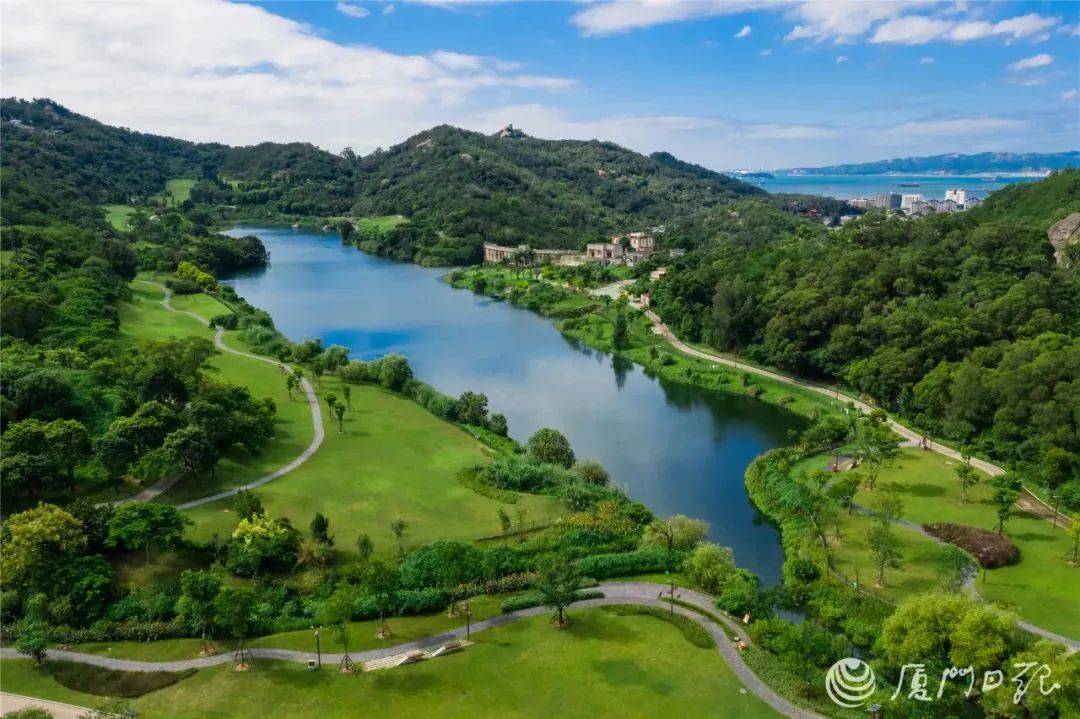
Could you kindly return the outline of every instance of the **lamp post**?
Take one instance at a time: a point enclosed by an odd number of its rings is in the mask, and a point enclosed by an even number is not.
[[[320,636],[321,626],[317,628],[312,626],[314,633],[316,643],[317,657],[317,664],[316,668],[321,670],[321,651]]]
[[[466,634],[467,641],[471,641],[471,611],[470,607],[469,600],[466,600],[465,604],[466,626],[467,633]]]

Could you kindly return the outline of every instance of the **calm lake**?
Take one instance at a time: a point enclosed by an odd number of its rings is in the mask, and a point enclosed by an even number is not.
[[[229,234],[259,236],[272,254],[268,270],[232,278],[229,283],[252,304],[271,312],[277,327],[295,342],[310,337],[349,347],[356,359],[371,359],[390,352],[406,355],[417,376],[452,396],[469,389],[487,394],[491,411],[506,414],[512,436],[524,442],[538,427],[555,427],[569,438],[579,458],[594,458],[605,465],[614,481],[661,516],[681,513],[708,521],[712,540],[733,548],[738,563],[760,575],[769,584],[779,581],[782,558],[778,533],[752,506],[744,489],[743,474],[750,461],[765,450],[788,443],[788,432],[803,426],[800,419],[777,408],[745,398],[715,394],[647,377],[639,366],[623,364],[564,337],[548,318],[447,286],[440,277],[447,271],[394,262],[342,245],[338,234],[265,227],[236,227]]]

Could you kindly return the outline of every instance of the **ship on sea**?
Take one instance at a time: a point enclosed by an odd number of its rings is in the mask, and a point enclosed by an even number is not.
[[[913,182],[907,182],[903,183],[898,183],[898,187],[905,188],[916,188],[920,186],[919,183]]]

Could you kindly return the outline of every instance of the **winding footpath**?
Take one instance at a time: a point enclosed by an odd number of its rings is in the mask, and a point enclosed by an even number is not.
[[[685,354],[711,362],[728,366],[765,377],[780,383],[808,390],[833,399],[850,403],[863,413],[868,414],[878,409],[859,399],[832,388],[808,382],[695,348],[680,340],[660,318],[646,306],[638,306],[652,324],[654,333],[661,336],[674,347]],[[1017,502],[1018,506],[1029,513],[1052,522],[1057,526],[1069,527],[1069,518],[1048,506],[1024,486]],[[912,446],[920,446],[923,435],[897,422],[891,415],[887,415],[887,422],[890,428]],[[1004,468],[972,456],[968,461],[974,467],[993,477],[1005,474]],[[962,454],[954,449],[936,442],[928,441],[926,448],[957,461],[964,461]],[[1059,518],[1065,521],[1059,526]]]
[[[677,595],[681,601],[699,608],[720,619],[725,626],[721,627],[710,617],[678,605],[674,606],[674,612],[691,619],[703,627],[714,639],[717,650],[742,685],[780,714],[793,719],[826,719],[822,715],[794,704],[768,686],[745,664],[735,643],[728,635],[738,636],[749,648],[753,645],[744,628],[733,620],[719,613],[712,597],[692,590],[677,588]],[[47,658],[92,665],[116,670],[141,672],[201,669],[232,662],[232,652],[183,660],[157,662],[119,659],[105,656],[61,650],[50,650]],[[670,605],[659,596],[669,589],[666,585],[638,582],[607,582],[596,587],[604,594],[603,598],[586,600],[573,604],[574,608],[629,605],[641,605],[668,609]],[[401,654],[420,649],[428,649],[465,636],[467,629],[463,626],[454,630],[413,641],[377,649],[349,653],[355,662],[364,662]],[[545,607],[535,607],[499,615],[472,623],[471,631],[475,633],[505,625],[520,619],[550,614],[551,610]],[[292,650],[267,648],[250,648],[254,658],[305,663],[316,658],[316,654]],[[322,663],[334,665],[341,661],[342,654],[322,653]],[[10,647],[2,647],[0,656],[6,659],[25,658]]]
[[[188,509],[230,497],[240,492],[258,488],[292,471],[308,460],[321,447],[325,434],[318,398],[307,378],[301,378],[301,387],[311,412],[313,427],[313,437],[311,443],[295,458],[285,465],[249,483],[177,505],[178,509]],[[217,327],[214,337],[214,344],[222,351],[239,356],[281,367],[290,374],[294,374],[294,370],[289,366],[270,358],[241,351],[226,345],[223,340],[224,328]],[[121,502],[144,502],[151,501],[163,493],[176,481],[176,477],[170,477],[148,486],[136,494]],[[171,305],[172,291],[163,285],[145,280],[135,281],[155,287],[163,292],[162,304],[168,311],[189,316],[208,328],[210,324],[208,319],[192,311],[180,310]]]
[[[1017,616],[1016,621],[1017,625],[1029,633],[1063,644],[1072,652],[1080,651],[1080,641],[1065,636],[1026,621]],[[916,533],[940,545],[955,546],[930,533],[920,524],[902,518],[894,521],[897,525]],[[978,591],[976,585],[976,579],[978,572],[977,568],[966,573],[962,585],[963,590],[972,597],[981,601],[985,601]],[[876,516],[875,512],[869,508],[853,503],[853,508],[861,514]],[[850,584],[850,581],[838,572],[832,570],[837,577]]]

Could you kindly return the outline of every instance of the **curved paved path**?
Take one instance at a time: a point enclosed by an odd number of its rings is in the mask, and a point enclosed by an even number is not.
[[[1072,652],[1080,651],[1080,641],[1062,635],[1033,624],[1017,617],[1016,621],[1018,626],[1030,633],[1063,644]],[[902,518],[895,520],[896,524],[916,533],[938,544],[951,546],[955,546],[930,533],[920,524]],[[977,600],[985,601],[976,588],[976,577],[978,573],[977,567],[974,571],[967,572],[962,585],[963,590]],[[874,511],[863,506],[852,503],[853,509],[862,514],[877,516]],[[846,582],[850,581],[838,572],[831,570]]]
[[[0,711],[5,717],[8,713],[35,708],[47,710],[53,719],[78,719],[92,711],[90,708],[36,698],[5,692],[0,692]]]
[[[852,403],[859,411],[868,414],[878,409],[863,401],[838,390],[809,382],[758,367],[695,348],[680,340],[656,314],[646,307],[639,307],[652,324],[655,333],[661,336],[679,351],[691,356],[763,376],[781,383],[801,388],[838,400]],[[1069,517],[1052,509],[1024,486],[1018,504],[1021,508],[1058,526],[1057,518],[1061,517],[1068,523]],[[887,420],[889,427],[908,442],[917,447],[924,435],[901,424],[888,415]],[[993,477],[1004,475],[1005,469],[986,461],[973,457],[968,461],[971,465]],[[927,443],[927,448],[952,459],[963,461],[963,455],[958,451],[945,445],[931,441]]]
[[[695,621],[708,631],[715,641],[717,650],[742,685],[782,715],[796,719],[825,719],[822,715],[795,705],[762,682],[744,662],[736,645],[729,638],[729,632],[742,638],[748,646],[753,646],[743,628],[717,610],[713,599],[705,594],[677,587],[676,591],[681,600],[700,608],[721,619],[726,626],[727,632],[709,617],[676,605],[674,611]],[[232,662],[231,652],[185,660],[156,662],[129,660],[62,650],[49,650],[49,658],[93,665],[124,671],[179,671],[204,668]],[[668,604],[657,596],[667,589],[667,585],[635,582],[609,582],[596,587],[606,595],[599,599],[585,600],[572,605],[577,608],[622,605],[641,605],[668,608]],[[465,636],[465,626],[450,631],[418,640],[377,649],[349,653],[356,662],[372,660],[434,646]],[[523,618],[550,614],[550,608],[535,607],[493,617],[472,623],[472,633],[498,627]],[[314,653],[268,648],[251,648],[254,658],[299,662],[304,663],[317,657]],[[323,653],[322,662],[332,665],[341,661],[342,654]],[[2,647],[0,653],[3,658],[25,658],[10,647]]]
[[[284,466],[249,483],[177,505],[181,509],[186,509],[216,501],[235,495],[240,491],[248,490],[260,487],[284,475],[300,466],[314,454],[322,444],[325,434],[318,398],[307,378],[301,378],[301,385],[311,413],[313,426],[313,437],[311,443],[295,458]],[[290,374],[295,373],[292,368],[271,358],[240,351],[225,344],[223,340],[224,328],[217,327],[214,337],[214,343],[221,350],[228,353],[282,367]],[[171,305],[172,291],[163,285],[145,280],[135,280],[155,287],[163,292],[162,304],[168,311],[189,316],[208,328],[210,321],[196,312],[177,309]],[[177,480],[173,477],[159,481],[145,488],[123,502],[133,501],[140,502],[151,501],[164,492]]]

